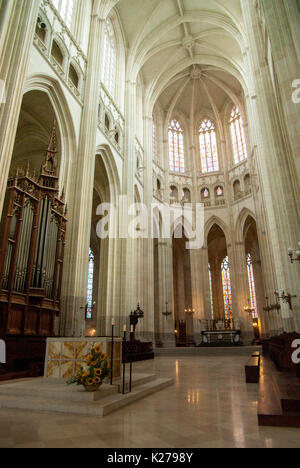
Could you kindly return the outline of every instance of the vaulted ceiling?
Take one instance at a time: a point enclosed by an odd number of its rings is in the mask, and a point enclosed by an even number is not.
[[[127,67],[129,78],[134,78],[140,74],[145,84],[145,98],[153,105],[158,99],[164,109],[176,108],[189,116],[192,107],[196,113],[205,108],[220,110],[228,98],[238,101],[242,93],[242,86],[244,82],[243,65],[243,48],[245,43],[243,35],[243,21],[240,0],[170,0],[118,0],[116,7],[128,45],[128,60]]]

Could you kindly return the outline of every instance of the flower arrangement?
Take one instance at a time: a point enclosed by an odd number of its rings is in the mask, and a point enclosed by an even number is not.
[[[85,368],[81,367],[80,370],[71,380],[67,381],[67,385],[76,384],[79,386],[83,385],[87,390],[95,388],[99,388],[103,381],[110,373],[110,364],[107,355],[102,351],[102,347],[99,345],[97,345],[92,347],[89,354],[86,357],[86,361],[87,365]]]

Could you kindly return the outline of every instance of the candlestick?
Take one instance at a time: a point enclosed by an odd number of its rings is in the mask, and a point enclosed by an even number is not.
[[[114,348],[114,321],[113,319],[112,328],[112,334],[111,351],[111,370],[110,383],[112,386],[113,382],[113,370]]]

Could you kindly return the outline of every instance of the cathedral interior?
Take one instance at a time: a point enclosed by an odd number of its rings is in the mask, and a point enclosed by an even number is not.
[[[205,448],[300,448],[300,421],[300,0],[61,0],[0,0],[0,444],[1,448]],[[66,386],[66,381],[79,378],[84,392]]]

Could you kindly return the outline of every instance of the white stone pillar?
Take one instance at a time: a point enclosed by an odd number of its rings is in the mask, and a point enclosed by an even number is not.
[[[86,293],[88,273],[88,264],[91,230],[96,147],[96,137],[98,118],[99,89],[102,59],[102,42],[104,34],[104,20],[97,15],[98,0],[94,5],[94,10],[91,17],[86,86],[84,104],[81,121],[78,154],[74,159],[72,170],[73,185],[69,201],[69,220],[67,234],[66,256],[62,297],[62,314],[60,328],[61,335],[70,336],[81,336],[85,329],[85,317]]]
[[[249,48],[245,57],[245,62],[248,71],[247,75],[252,89],[248,107],[250,119],[251,140],[257,149],[257,155],[256,159],[259,176],[262,181],[261,187],[266,219],[267,233],[274,265],[275,282],[278,289],[294,294],[299,291],[299,281],[291,267],[287,253],[287,248],[297,244],[300,230],[299,217],[299,191],[295,183],[295,166],[291,149],[291,142],[288,137],[284,123],[284,115],[280,109],[274,88],[268,64],[265,58],[265,46],[262,37],[258,15],[253,3],[246,0],[241,0],[242,9],[249,43]],[[294,312],[290,311],[288,304],[281,304],[283,324],[283,329],[288,332],[294,330],[296,325],[295,314],[299,309],[299,299],[296,299]]]
[[[1,217],[13,150],[23,95],[24,84],[28,66],[30,50],[32,46],[40,2],[39,0],[20,0],[16,1],[6,0],[1,4],[0,19],[0,78],[5,86],[6,103],[0,103],[0,172],[1,176],[0,181],[0,217]]]
[[[123,182],[122,195],[127,197],[128,208],[135,203],[134,191],[136,168],[136,152],[135,148],[136,128],[136,82],[127,79],[125,94],[125,143],[124,148],[125,159],[123,169]],[[136,282],[134,277],[137,273],[135,267],[135,257],[136,239],[128,237],[128,225],[125,221],[127,232],[124,232],[124,237],[118,242],[119,246],[119,256],[118,263],[119,281],[120,285],[119,292],[118,305],[116,302],[116,310],[110,312],[112,315],[117,314],[127,317],[129,317],[131,311],[136,310],[134,286]],[[142,303],[140,308],[144,307]],[[132,220],[128,219],[129,223]]]

